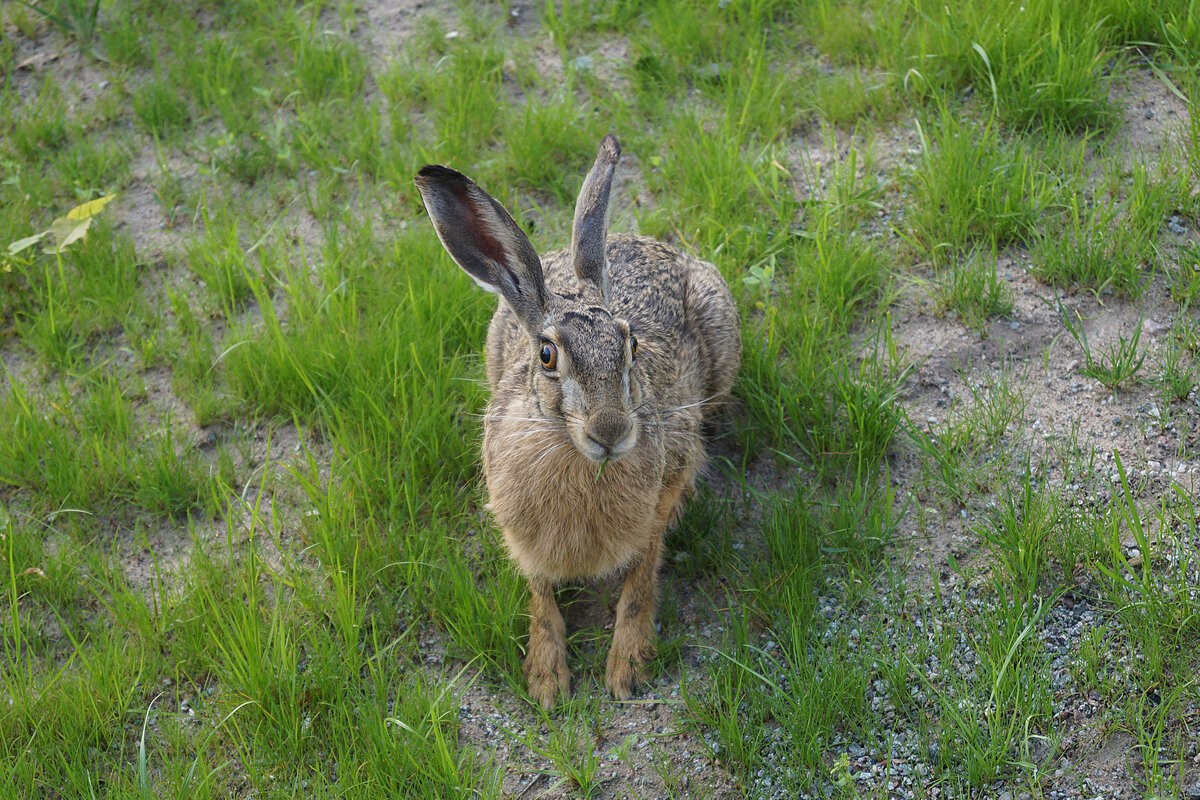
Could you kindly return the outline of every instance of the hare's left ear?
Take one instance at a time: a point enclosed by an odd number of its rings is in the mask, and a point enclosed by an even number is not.
[[[437,234],[448,253],[483,289],[500,294],[509,304],[526,329],[537,335],[543,328],[547,298],[540,259],[527,237],[500,203],[467,177],[452,169],[438,165],[428,165],[420,170],[415,180]]]
[[[600,290],[606,307],[609,301],[609,281],[606,248],[610,195],[615,171],[621,152],[618,141],[614,135],[608,134],[602,140],[597,157],[582,186],[574,214],[571,249],[571,257],[575,273],[580,280],[592,283]]]

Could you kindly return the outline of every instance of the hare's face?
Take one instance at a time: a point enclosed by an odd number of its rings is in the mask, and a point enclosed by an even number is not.
[[[642,398],[634,367],[637,344],[626,321],[612,317],[601,305],[568,309],[552,315],[550,322],[533,341],[530,354],[538,402],[544,415],[562,419],[576,450],[593,461],[617,460],[631,452],[637,444],[640,432],[637,410]]]
[[[606,253],[609,196],[620,152],[616,138],[610,134],[603,140],[595,163],[584,181],[575,209],[569,258],[577,283],[576,292],[556,295],[547,287],[542,264],[527,236],[498,201],[461,173],[441,165],[426,165],[415,178],[436,233],[450,255],[484,289],[501,294],[519,325],[529,335],[533,398],[541,419],[563,424],[575,448],[587,458],[600,462],[624,457],[636,448],[640,432],[637,412],[642,399],[634,365],[637,347],[628,324],[609,313],[609,267]]]

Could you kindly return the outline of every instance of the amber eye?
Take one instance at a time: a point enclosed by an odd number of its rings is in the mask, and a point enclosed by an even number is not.
[[[638,343],[636,337],[631,335],[630,338],[630,347],[631,357],[636,358],[637,353]]]
[[[549,342],[543,342],[540,352],[540,360],[543,366],[547,370],[555,370],[557,361],[557,350],[554,344]]]

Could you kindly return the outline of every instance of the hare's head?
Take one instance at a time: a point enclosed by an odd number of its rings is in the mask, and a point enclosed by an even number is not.
[[[540,259],[526,236],[498,202],[467,177],[445,166],[429,165],[420,170],[416,182],[438,236],[451,257],[486,290],[500,294],[527,335],[529,382],[541,417],[563,422],[578,452],[593,460],[618,459],[633,450],[640,434],[636,410],[642,398],[632,365],[637,355],[636,331],[610,312],[606,248],[609,196],[620,149],[615,136],[609,135],[602,141],[597,158],[582,187],[575,211],[570,255],[577,280],[562,292],[552,292],[546,287]]]

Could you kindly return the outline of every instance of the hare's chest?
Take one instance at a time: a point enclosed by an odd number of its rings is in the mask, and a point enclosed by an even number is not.
[[[509,553],[524,574],[556,580],[602,576],[626,567],[648,546],[650,537],[656,533],[654,518],[662,470],[637,452],[600,470],[598,464],[584,459],[565,438],[557,435],[511,437],[502,430],[489,430],[484,443],[484,462],[491,509],[502,531]]]

